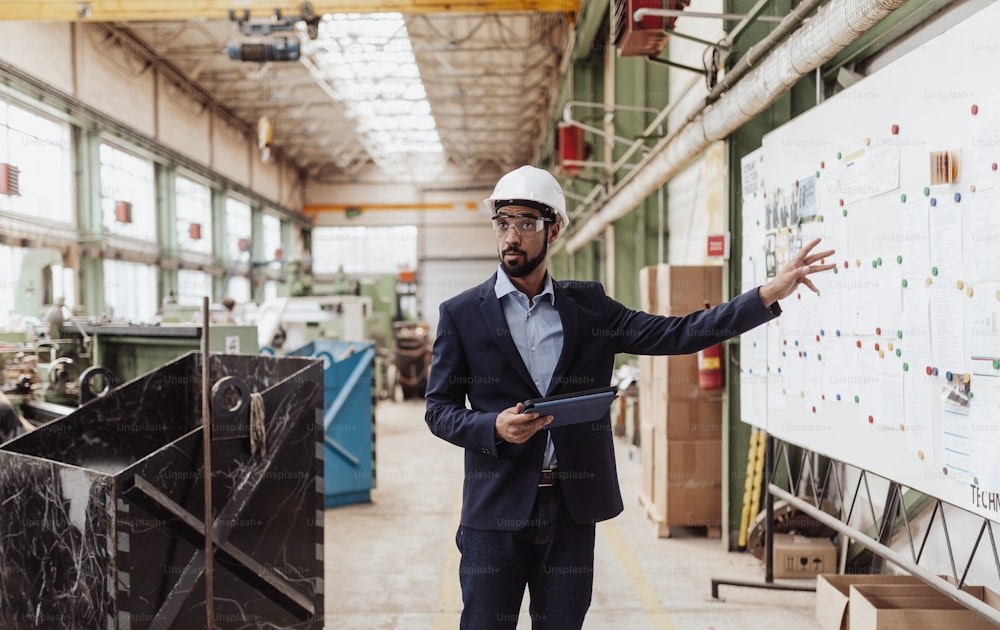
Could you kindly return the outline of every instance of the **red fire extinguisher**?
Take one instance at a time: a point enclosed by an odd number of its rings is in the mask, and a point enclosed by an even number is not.
[[[723,349],[721,343],[699,351],[697,359],[698,365],[699,385],[701,389],[706,391],[723,389],[724,385],[724,374],[722,361]],[[704,308],[709,309],[709,304],[706,300]]]

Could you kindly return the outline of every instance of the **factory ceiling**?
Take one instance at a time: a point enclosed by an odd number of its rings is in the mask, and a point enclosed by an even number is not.
[[[234,19],[191,21],[120,21],[109,24],[114,31],[135,39],[250,128],[270,127],[271,146],[298,164],[312,179],[323,182],[411,182],[422,186],[494,181],[499,174],[533,160],[558,86],[560,65],[568,44],[572,13],[562,12],[396,13],[328,14],[268,33],[277,16],[233,15]],[[233,60],[232,56],[271,60],[261,61]],[[276,60],[282,56],[299,56],[293,61]]]

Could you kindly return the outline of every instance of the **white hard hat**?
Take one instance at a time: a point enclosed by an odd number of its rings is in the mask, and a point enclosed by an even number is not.
[[[497,209],[510,205],[524,205],[546,213],[553,214],[565,229],[569,224],[564,193],[558,181],[548,171],[531,166],[526,165],[504,175],[497,183],[491,196],[482,201],[492,215]]]

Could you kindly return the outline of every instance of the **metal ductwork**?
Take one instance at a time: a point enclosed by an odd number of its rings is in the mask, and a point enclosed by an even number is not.
[[[778,45],[766,59],[712,106],[702,110],[702,115],[656,145],[651,152],[626,179],[620,189],[609,198],[602,209],[590,217],[567,242],[566,249],[572,254],[602,234],[606,226],[630,212],[701,153],[712,142],[723,139],[766,108],[800,79],[861,37],[895,10],[905,4],[905,0],[837,0],[821,8],[784,42]]]

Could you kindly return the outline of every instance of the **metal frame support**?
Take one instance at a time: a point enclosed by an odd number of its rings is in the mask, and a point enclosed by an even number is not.
[[[772,583],[773,577],[773,501],[777,497],[878,556],[870,567],[881,569],[889,562],[913,575],[944,595],[970,609],[995,624],[1000,625],[1000,611],[962,589],[984,538],[988,538],[987,553],[994,561],[997,575],[1000,579],[1000,561],[994,531],[995,522],[932,497],[934,508],[918,546],[913,533],[916,528],[910,521],[903,496],[903,485],[860,468],[860,475],[851,495],[845,494],[837,465],[832,463],[822,475],[813,462],[814,454],[803,449],[798,475],[794,476],[787,450],[794,445],[783,443],[776,452],[774,438],[768,436],[766,446],[767,485],[766,560],[764,584],[712,579],[712,595],[717,598],[719,584],[763,588],[782,587]],[[945,506],[951,511],[959,510],[981,520],[981,524],[976,540],[964,564],[956,563],[955,550],[946,520]],[[946,544],[951,569],[950,582],[920,565],[924,550],[938,520],[942,523],[938,530]],[[880,518],[876,512],[868,480],[869,475],[887,481],[889,486],[885,505]],[[877,539],[850,524],[856,509],[875,523]],[[891,548],[893,536],[897,530],[905,532],[910,557]],[[828,496],[840,504],[835,516],[817,507]],[[776,483],[774,472],[783,460],[787,489]],[[901,516],[904,524],[896,527],[896,519]]]
[[[686,17],[731,20],[742,20],[750,17],[746,14],[703,12],[698,12],[685,10],[671,9],[640,8],[635,11],[633,15],[633,20],[637,22],[647,16],[654,17]],[[785,19],[781,16],[771,16],[757,15],[756,20],[763,22],[768,22],[777,23]]]
[[[730,580],[715,578],[711,579],[711,591],[713,599],[719,599],[719,587],[723,585],[774,590],[815,592],[815,587],[781,584],[774,583],[773,566],[774,562],[773,553],[774,518],[774,495],[768,492],[765,497],[766,518],[765,523],[765,576],[763,582],[758,582],[739,580]],[[769,488],[773,486],[774,477],[776,468],[774,438],[768,433],[765,444],[765,469]]]

